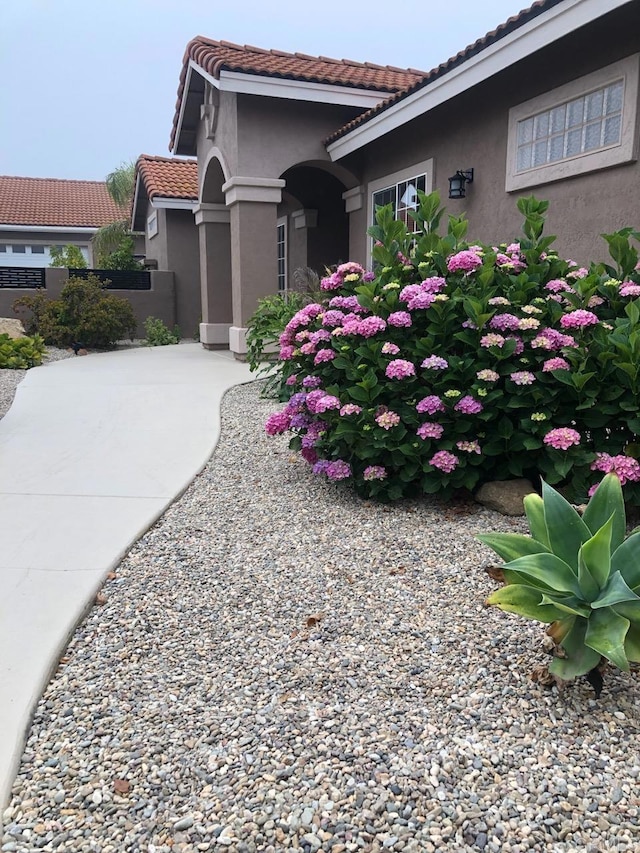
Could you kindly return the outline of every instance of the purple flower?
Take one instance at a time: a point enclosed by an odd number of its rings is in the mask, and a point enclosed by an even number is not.
[[[550,281],[545,285],[545,289],[553,293],[566,292],[570,292],[574,290],[568,283],[561,279],[555,279]]]
[[[326,474],[328,466],[330,464],[328,460],[319,460],[313,465],[312,472],[318,475],[322,474]]]
[[[417,434],[421,439],[425,440],[429,438],[439,439],[442,435],[444,431],[444,427],[440,424],[431,422],[425,422],[418,427]]]
[[[307,342],[300,347],[300,352],[304,355],[313,355],[316,351],[316,344],[310,341]]]
[[[580,444],[581,439],[580,433],[573,429],[564,427],[554,429],[547,433],[542,441],[555,449],[566,450],[571,446]]]
[[[400,348],[396,344],[389,342],[385,342],[382,347],[381,354],[394,355],[400,353]]]
[[[450,473],[455,469],[459,462],[459,459],[456,455],[444,450],[435,453],[433,457],[428,461],[432,466],[446,473]]]
[[[472,321],[468,319],[461,324],[462,328],[474,329],[474,330],[478,328],[476,324]]]
[[[501,314],[497,314],[492,317],[489,324],[491,328],[500,330],[501,331],[518,329],[520,321],[518,317],[512,314],[506,313]]]
[[[516,346],[514,351],[514,355],[520,355],[524,350],[524,344],[521,338],[515,335],[509,335],[506,340],[512,340],[516,342]]]
[[[322,318],[322,324],[325,326],[337,326],[341,325],[345,315],[342,311],[338,310],[329,310],[325,312]]]
[[[410,313],[403,311],[398,311],[390,314],[387,320],[388,324],[395,327],[410,327],[412,324],[412,319]]]
[[[407,378],[411,376],[415,376],[415,368],[412,362],[402,359],[393,359],[387,366],[385,372],[386,377],[392,379],[400,379]]]
[[[294,346],[288,345],[283,345],[280,349],[279,356],[280,360],[289,360],[293,357],[295,350]]]
[[[370,282],[374,280],[375,278],[375,273],[372,271],[368,271],[364,273],[362,277],[364,282]]]
[[[564,328],[583,328],[588,326],[597,324],[599,321],[598,317],[592,312],[583,309],[579,309],[563,315],[560,319],[560,325]]]
[[[354,414],[360,414],[362,411],[362,407],[352,403],[348,403],[343,406],[340,410],[340,416],[348,416]]]
[[[559,357],[555,357],[545,361],[542,368],[543,372],[548,372],[556,370],[564,369],[566,370],[570,369],[570,364],[563,358]]]
[[[372,337],[379,332],[386,330],[386,324],[384,320],[377,316],[371,316],[359,321],[357,331],[358,334],[366,338]]]
[[[292,386],[296,384],[297,380],[297,374],[293,374],[288,377],[287,378],[285,384],[288,386]]]
[[[455,410],[465,414],[475,414],[480,413],[483,409],[482,404],[471,396],[467,395],[460,399],[454,407]]]
[[[313,413],[316,413],[316,408],[317,404],[322,398],[326,396],[326,392],[320,389],[316,389],[308,393],[306,397],[306,405],[308,410]]]
[[[325,472],[328,478],[335,481],[341,480],[350,477],[352,472],[350,464],[342,460],[338,459],[329,463]]]
[[[435,355],[431,355],[423,360],[420,367],[427,369],[431,369],[436,370],[445,369],[449,366],[447,360],[441,357]]]
[[[504,297],[497,296],[489,299],[488,302],[489,305],[494,306],[502,305],[507,306],[511,305],[510,301]]]
[[[562,349],[564,347],[576,347],[576,340],[572,336],[563,334],[554,329],[548,328],[544,328],[531,342],[531,348],[540,348],[553,351]]]
[[[579,279],[585,278],[588,274],[588,270],[585,268],[579,268],[579,269],[568,272],[567,275],[568,278]]]
[[[321,363],[331,361],[336,357],[336,353],[330,349],[320,349],[316,354],[314,360],[314,364],[317,365]]]
[[[308,388],[318,388],[322,384],[322,380],[318,377],[310,375],[305,377],[302,381],[303,387]]]
[[[534,374],[528,371],[516,371],[511,374],[509,378],[517,385],[521,386],[533,384],[536,378]]]
[[[434,395],[430,395],[425,397],[417,403],[416,410],[420,413],[426,413],[430,415],[434,415],[438,412],[445,412],[445,407],[440,397]]]
[[[640,285],[634,283],[630,281],[625,281],[620,285],[619,291],[620,295],[624,297],[628,296],[635,297],[640,296]]]
[[[309,464],[314,465],[318,460],[318,455],[314,448],[303,447],[300,452],[303,459]]]
[[[496,346],[501,348],[505,342],[505,338],[499,334],[491,333],[482,337],[480,341],[480,345],[485,348]]]
[[[308,415],[301,413],[297,413],[292,415],[290,425],[290,429],[305,429],[309,427],[312,422],[310,417]]]
[[[331,335],[329,331],[325,329],[321,329],[310,334],[310,343],[316,345],[322,341],[327,341],[331,340]]]
[[[428,309],[435,300],[435,296],[433,294],[426,292],[422,292],[410,299],[407,305],[409,310],[423,310]]]
[[[606,473],[615,473],[623,486],[627,481],[636,482],[640,480],[640,465],[637,460],[624,454],[612,456],[606,453],[596,453],[596,460],[591,465],[591,470],[597,470]]]
[[[451,273],[459,271],[470,273],[482,265],[482,258],[475,252],[468,250],[463,250],[450,257],[447,262],[447,268]]]
[[[367,481],[378,480],[382,480],[387,477],[387,473],[386,469],[382,466],[368,466],[364,471],[363,475],[363,479]]]
[[[315,413],[322,413],[328,410],[335,409],[340,409],[341,405],[339,398],[332,395],[325,395],[319,399],[315,405]]]
[[[376,423],[385,430],[388,430],[400,423],[400,418],[398,414],[392,411],[384,410],[375,418]]]
[[[343,281],[341,276],[336,273],[334,273],[327,277],[321,279],[320,286],[321,289],[327,291],[338,289],[342,286]]]
[[[271,414],[265,424],[265,430],[267,435],[271,436],[285,432],[289,429],[291,421],[291,414],[285,410]]]

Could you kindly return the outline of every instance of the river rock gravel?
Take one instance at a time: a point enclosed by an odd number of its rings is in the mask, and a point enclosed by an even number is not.
[[[583,678],[560,692],[530,680],[533,667],[547,662],[541,627],[483,605],[495,583],[482,570],[493,558],[474,538],[476,532],[522,530],[524,523],[467,503],[442,504],[433,498],[384,506],[357,499],[345,484],[324,483],[287,449],[285,437],[266,438],[261,424],[276,405],[260,398],[257,383],[233,389],[224,399],[221,441],[205,470],[129,553],[103,588],[103,596],[79,628],[38,706],[4,822],[2,851],[102,851],[272,853],[285,850],[314,851],[488,851],[492,853],[638,851],[640,843],[639,677],[610,670],[599,702]]]

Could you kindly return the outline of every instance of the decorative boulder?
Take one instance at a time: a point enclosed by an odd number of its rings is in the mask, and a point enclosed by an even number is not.
[[[0,318],[0,334],[6,334],[13,339],[17,339],[25,336],[26,333],[21,321],[17,319],[7,318]]]
[[[524,516],[523,498],[528,494],[536,492],[529,480],[525,479],[515,479],[504,481],[497,481],[486,483],[475,494],[476,501],[490,509],[509,516]]]

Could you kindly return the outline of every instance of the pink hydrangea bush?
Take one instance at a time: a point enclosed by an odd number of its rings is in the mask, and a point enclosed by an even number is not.
[[[375,274],[352,262],[341,265],[321,281],[327,300],[306,305],[288,322],[280,340],[280,357],[287,366],[286,388],[292,395],[285,408],[270,417],[265,428],[270,435],[292,432],[291,447],[298,449],[316,474],[353,483],[361,494],[388,500],[418,493],[473,489],[486,480],[542,475],[547,483],[562,483],[580,500],[609,470],[617,473],[630,496],[640,503],[640,464],[632,457],[639,442],[640,338],[640,272],[629,229],[606,237],[617,266],[593,265],[588,269],[558,256],[542,233],[547,204],[530,197],[517,203],[525,218],[522,239],[492,246],[465,243],[466,222],[450,216],[447,236],[437,234],[442,213],[437,195],[421,196],[416,218],[424,230],[416,237],[392,217],[390,208],[379,209],[373,229]]]

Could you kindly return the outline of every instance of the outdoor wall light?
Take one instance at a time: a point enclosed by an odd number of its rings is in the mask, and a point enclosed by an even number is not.
[[[449,184],[449,199],[460,199],[466,197],[465,187],[467,183],[472,183],[474,178],[474,170],[472,168],[465,170],[459,170],[452,176],[448,178]]]

